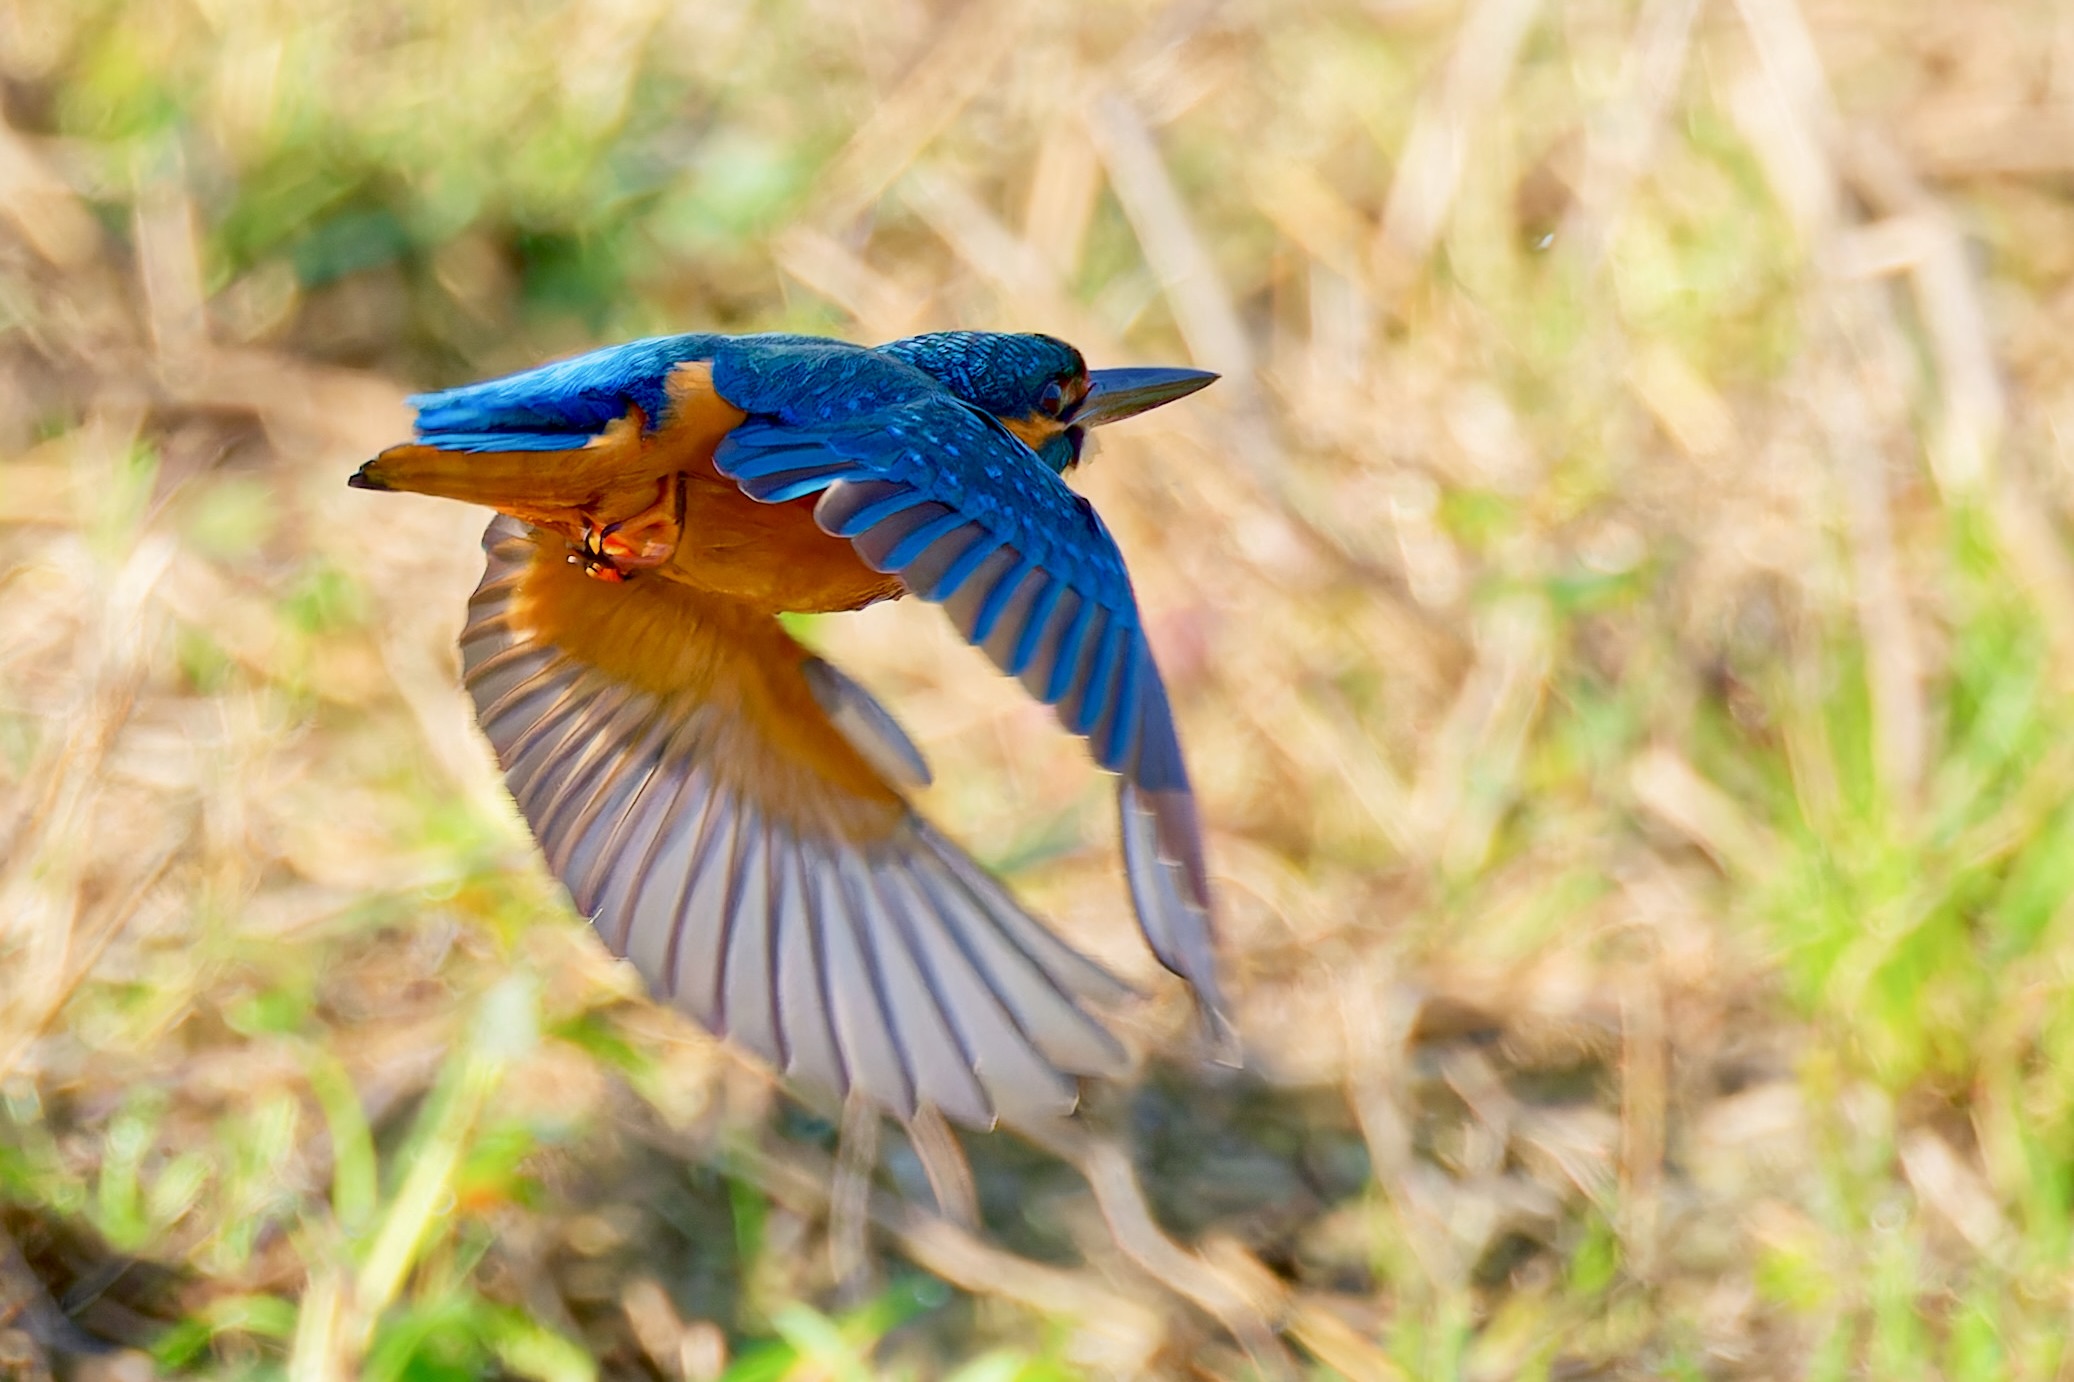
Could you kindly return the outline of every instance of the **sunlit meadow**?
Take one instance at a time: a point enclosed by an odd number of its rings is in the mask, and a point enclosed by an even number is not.
[[[2052,0],[1256,0],[1033,4],[1023,0],[0,0],[0,1374],[30,1378],[804,1378],[1329,1377],[2054,1378],[2064,1374],[2074,1272],[2074,10]],[[1114,857],[1109,787],[1070,740],[925,606],[799,624],[900,711],[940,772],[924,806],[1074,939],[1145,987],[1126,1023],[1143,1078],[1089,1098],[1089,1152],[966,1136],[983,1223],[939,1220],[915,1152],[889,1127],[873,1170],[757,1069],[642,997],[544,875],[458,693],[452,639],[478,568],[480,513],[343,488],[354,465],[407,430],[404,394],[655,331],[789,329],[873,341],[948,326],[1051,330],[1102,363],[1194,363],[1226,375],[1214,390],[1110,435],[1081,478],[1130,557],[1203,794],[1246,1070],[1204,1062],[1179,995],[1138,950]]]

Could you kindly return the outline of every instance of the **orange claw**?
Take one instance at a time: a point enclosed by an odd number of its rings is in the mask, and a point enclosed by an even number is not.
[[[610,583],[623,583],[627,578],[609,559],[594,547],[591,534],[587,532],[582,545],[571,549],[567,559],[570,564],[580,566],[588,577]]]
[[[598,544],[600,552],[619,566],[645,568],[663,564],[674,551],[676,545],[674,535],[664,537],[642,532],[629,533],[624,529],[603,533]]]
[[[680,472],[664,478],[656,502],[643,511],[601,526],[586,518],[581,546],[581,561],[590,576],[611,582],[623,582],[629,572],[654,568],[667,562],[675,552],[682,532],[686,498],[686,476]]]

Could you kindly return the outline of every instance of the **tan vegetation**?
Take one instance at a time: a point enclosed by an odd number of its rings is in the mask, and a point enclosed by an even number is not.
[[[72,1375],[448,1378],[1203,1375],[2051,1378],[2062,1374],[2074,1279],[2074,12],[2049,0],[1306,0],[1290,3],[332,0],[0,0],[0,1325],[0,1368],[37,1378],[90,1334],[141,1350],[78,1362]],[[1093,1096],[1081,1170],[1006,1136],[968,1138],[984,1229],[936,1220],[916,1156],[888,1132],[870,1194],[835,1171],[836,1130],[785,1105],[765,1076],[635,993],[545,879],[457,695],[451,639],[478,565],[476,512],[344,489],[353,466],[408,427],[403,395],[636,333],[791,328],[874,340],[945,325],[1053,330],[1102,363],[1191,362],[1226,373],[1217,389],[1111,434],[1082,479],[1131,558],[1204,795],[1248,1072],[1219,1073],[1191,1055],[1184,1002],[1135,949],[1112,849],[1109,790],[1073,743],[924,606],[812,622],[805,632],[896,705],[940,771],[928,808],[1067,932],[1147,985],[1142,1084]]]

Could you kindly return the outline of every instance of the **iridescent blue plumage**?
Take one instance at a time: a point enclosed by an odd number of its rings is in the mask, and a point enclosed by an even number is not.
[[[1085,375],[1086,365],[1079,351],[1065,342],[1046,335],[951,331],[918,335],[883,345],[877,349],[922,369],[963,399],[995,417],[1022,416],[1030,412],[1050,381]]]
[[[815,516],[825,530],[852,540],[871,567],[901,575],[911,590],[947,607],[958,627],[1047,703],[1061,706],[1070,729],[1088,735],[1100,721],[1112,729],[1091,744],[1099,762],[1153,790],[1186,790],[1186,776],[1156,674],[1125,680],[1125,667],[1151,667],[1128,574],[1113,540],[1092,509],[994,419],[942,394],[925,394],[889,409],[814,427],[753,418],[720,443],[714,464],[755,496],[793,497],[825,490]]]
[[[698,333],[640,339],[497,379],[412,397],[419,440],[448,451],[574,450],[637,407],[651,432],[667,419],[669,376],[678,365],[711,360],[728,399],[748,411],[795,423],[830,422],[888,405],[933,384],[993,417],[1020,417],[1032,411],[1048,383],[1086,370],[1078,351],[1050,336],[940,331],[869,348],[824,338],[778,333],[738,336]]]
[[[668,407],[667,384],[672,369],[685,362],[709,358],[728,338],[703,333],[639,340],[560,361],[506,377],[412,398],[419,440],[446,450],[475,452],[578,449],[633,408],[639,408],[651,429],[660,423]]]

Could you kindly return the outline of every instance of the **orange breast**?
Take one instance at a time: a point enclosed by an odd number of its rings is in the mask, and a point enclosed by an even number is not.
[[[594,581],[546,549],[530,561],[513,604],[513,617],[529,634],[635,689],[682,704],[708,705],[720,712],[708,727],[714,738],[707,746],[712,768],[782,818],[856,839],[884,838],[905,814],[899,796],[829,721],[800,671],[807,652],[768,614],[744,602],[646,575],[622,585]]]
[[[849,541],[824,534],[812,521],[813,497],[773,505],[754,501],[712,467],[716,444],[746,416],[722,399],[712,385],[710,364],[681,365],[671,378],[672,420],[646,442],[659,462],[654,474],[682,471],[689,477],[683,531],[675,556],[659,572],[676,581],[720,593],[769,611],[818,612],[849,610],[903,593],[899,579],[872,571],[857,556]]]
[[[847,541],[823,534],[812,520],[813,498],[770,506],[749,498],[712,466],[716,445],[747,416],[720,396],[713,386],[710,361],[679,365],[669,379],[669,421],[651,432],[638,411],[613,423],[581,448],[564,452],[457,452],[414,443],[389,449],[361,472],[370,487],[433,494],[486,505],[580,545],[589,531],[619,524],[651,524],[668,539],[673,475],[687,476],[684,521],[673,554],[644,578],[659,577],[730,597],[765,611],[823,612],[853,609],[903,592],[899,581],[866,568]]]
[[[710,459],[701,470],[691,472],[683,534],[674,557],[658,573],[680,582],[723,594],[769,611],[816,612],[850,610],[903,593],[899,579],[870,570],[857,556],[849,541],[824,534],[812,521],[813,497],[775,505],[758,503],[711,469]]]

